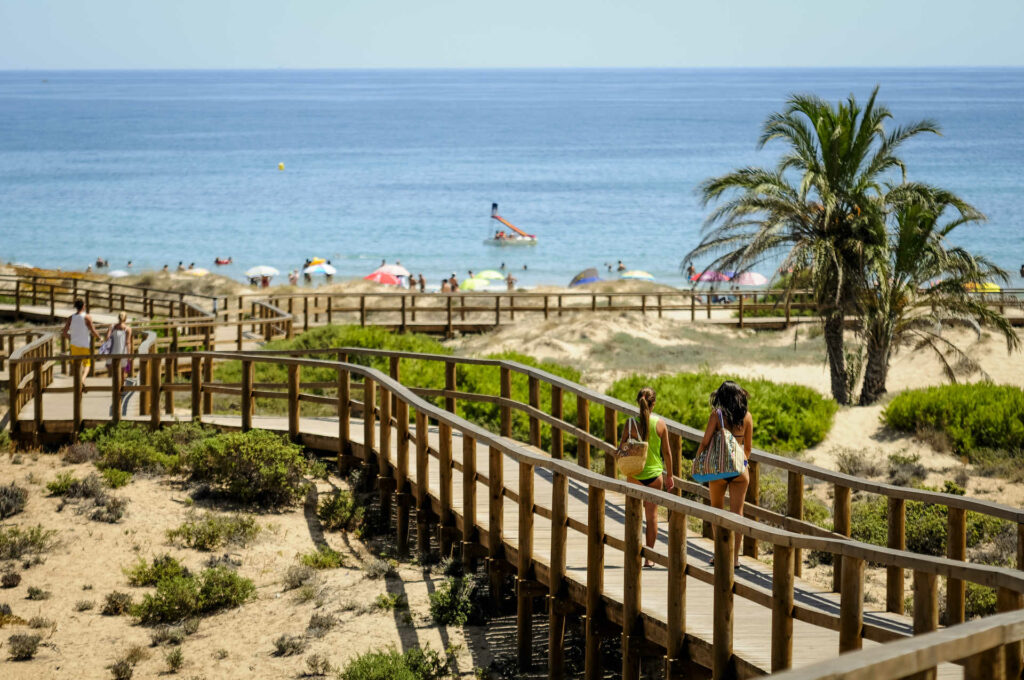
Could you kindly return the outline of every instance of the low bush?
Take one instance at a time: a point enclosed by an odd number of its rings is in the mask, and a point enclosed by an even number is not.
[[[80,441],[87,443],[94,443],[100,455],[96,463],[101,469],[112,468],[130,472],[146,472],[161,473],[174,472],[178,469],[179,463],[177,452],[158,446],[158,436],[145,427],[131,421],[122,421],[116,425],[108,424],[84,431],[80,436]]]
[[[132,473],[114,468],[105,468],[101,473],[104,480],[110,488],[116,489],[126,485],[132,480]]]
[[[299,555],[299,560],[302,565],[318,570],[340,568],[344,563],[342,555],[328,546],[320,546],[315,550]]]
[[[143,624],[171,623],[225,609],[238,607],[255,595],[255,587],[251,580],[242,577],[230,569],[220,567],[205,570],[198,575],[178,575],[165,577],[156,584],[156,593],[145,595],[142,601],[132,609],[132,614],[138,617]]]
[[[128,501],[124,498],[115,496],[108,494],[104,494],[103,496],[94,500],[94,506],[90,516],[92,520],[110,523],[115,523],[124,517]]]
[[[300,446],[290,443],[286,437],[268,431],[254,430],[247,432],[227,433],[195,442],[185,454],[185,465],[193,480],[207,482],[228,498],[243,503],[254,503],[264,506],[284,506],[292,504],[303,495],[305,488],[304,476],[309,465]]]
[[[317,513],[326,531],[353,531],[358,530],[362,522],[364,509],[356,504],[352,494],[339,488],[320,501]]]
[[[883,419],[889,427],[908,432],[917,432],[930,429],[940,431],[948,438],[956,454],[970,457],[980,449],[993,449],[1003,451],[1018,458],[1024,455],[1024,390],[1018,387],[981,382],[969,384],[955,384],[905,391],[897,395],[883,411]]]
[[[36,616],[29,619],[28,624],[29,628],[36,629],[49,628],[53,626],[53,621],[41,616]]]
[[[920,456],[916,454],[909,455],[899,454],[891,454],[888,458],[888,477],[890,483],[900,486],[910,486],[919,485],[927,475],[927,468],[920,461]]]
[[[884,474],[884,469],[880,462],[877,458],[862,451],[857,451],[847,448],[840,448],[836,453],[836,468],[841,473],[859,477],[876,477]],[[892,465],[890,456],[890,470]]]
[[[313,654],[306,658],[306,671],[304,675],[312,677],[321,677],[334,674],[337,669],[330,662],[328,658],[319,654]]]
[[[391,611],[397,609],[408,609],[408,604],[404,595],[396,593],[383,593],[376,596],[372,608],[384,611]]]
[[[317,571],[312,567],[304,565],[293,565],[288,568],[283,579],[284,590],[294,590],[308,583],[316,577]]]
[[[474,579],[463,577],[449,577],[433,592],[429,594],[429,607],[431,616],[436,623],[451,625],[480,624],[486,621],[486,612],[484,608],[479,585]]]
[[[103,608],[101,610],[101,614],[108,616],[116,616],[129,613],[133,605],[132,599],[129,594],[118,591],[114,591],[106,596]]]
[[[254,518],[245,515],[225,516],[208,512],[198,517],[191,511],[182,525],[165,533],[169,541],[199,550],[210,551],[226,545],[246,545],[252,542],[261,530]]]
[[[300,636],[292,636],[283,634],[274,641],[274,647],[273,656],[281,657],[290,656],[302,653],[305,649],[306,645],[305,640]]]
[[[340,673],[339,680],[439,680],[449,675],[451,671],[447,658],[428,647],[424,648],[415,647],[409,649],[404,653],[400,653],[393,649],[362,654],[351,660]]]
[[[32,527],[22,528],[18,526],[13,526],[6,528],[0,528],[0,560],[19,559],[26,556],[40,556],[53,548],[56,544],[57,531],[44,529],[41,524]]]
[[[337,620],[333,615],[314,612],[311,616],[310,620],[307,626],[307,632],[317,638],[322,637],[337,625]]]
[[[27,501],[28,491],[12,482],[7,485],[0,486],[0,520],[7,518],[23,511]]]
[[[997,600],[996,589],[969,582],[965,583],[965,616],[967,620],[991,615],[996,613],[997,605]]]
[[[135,665],[126,659],[123,658],[116,661],[109,667],[114,680],[132,680]]]
[[[4,572],[2,576],[0,576],[0,587],[7,588],[13,588],[18,586],[22,579],[21,575],[13,570]]]
[[[370,558],[364,565],[364,572],[367,578],[372,579],[380,579],[397,574],[396,563],[386,559],[380,558]]]
[[[91,442],[77,442],[65,448],[62,454],[62,460],[66,463],[73,464],[77,464],[85,462],[91,462],[101,457],[95,443]]]
[[[32,586],[27,589],[27,599],[37,601],[45,600],[51,598],[51,593],[39,587]]]
[[[168,673],[173,674],[177,673],[183,665],[184,661],[183,650],[179,647],[175,647],[167,652],[165,655],[165,661]]]
[[[82,612],[92,610],[95,606],[95,602],[88,600],[78,600],[75,605],[75,611]]]
[[[38,635],[30,634],[16,634],[8,637],[8,651],[10,659],[16,661],[24,661],[32,659],[36,654],[42,638]]]
[[[736,380],[749,394],[749,406],[754,424],[754,446],[773,452],[799,452],[821,442],[831,428],[837,407],[835,402],[804,386],[776,383],[761,379],[748,379],[705,373],[681,373],[673,375],[654,377],[635,375],[617,381],[606,391],[609,395],[631,404],[635,403],[636,396],[640,388],[646,385],[653,387],[657,394],[656,413],[703,431],[710,415],[709,396],[725,380]],[[691,459],[696,451],[696,444],[683,440],[683,453]]]
[[[135,564],[123,570],[128,579],[129,584],[135,586],[152,586],[166,578],[189,575],[189,571],[174,558],[167,554],[163,554],[153,558],[150,564],[140,557]]]

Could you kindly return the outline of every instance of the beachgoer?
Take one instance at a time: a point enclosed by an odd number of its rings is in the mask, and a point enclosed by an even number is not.
[[[617,267],[617,271],[624,271],[627,269],[622,260],[618,260]]]
[[[451,291],[449,279],[441,279],[440,293],[447,293]]]
[[[524,264],[522,268],[524,271],[528,269],[527,264]]]
[[[269,287],[270,283],[270,277],[268,276],[263,276],[261,277],[260,278],[260,284],[262,288],[265,288]]]
[[[736,477],[708,482],[712,507],[723,509],[726,491],[730,492],[730,510],[742,516],[745,496],[749,482],[749,470],[747,462],[750,456],[753,432],[752,418],[748,410],[748,393],[733,381],[725,381],[711,396],[712,409],[703,438],[698,448],[698,455],[710,444],[714,433],[723,427],[732,434],[743,448],[745,457],[743,473]],[[735,566],[739,566],[740,548],[743,536],[736,531],[733,561]]]
[[[164,264],[161,270],[162,273],[167,273],[169,272],[169,268],[168,264]]]
[[[507,290],[510,291],[514,291],[517,280],[510,272],[506,278]]]
[[[127,263],[127,267],[125,268],[131,269],[133,265],[132,261],[130,259]]]
[[[500,266],[500,270],[505,270],[506,267],[505,262],[502,262]]]
[[[1020,277],[1023,278],[1024,278],[1024,264],[1022,264],[1020,268]]]
[[[104,261],[101,257],[97,257],[96,262],[96,266],[98,269],[103,267],[104,265]]]
[[[408,286],[407,286],[409,290],[415,290],[417,286],[417,281],[415,277],[410,274],[408,278]]]
[[[92,272],[92,265],[88,265],[86,271],[86,273],[88,273]]]
[[[78,298],[74,302],[75,311],[66,321],[63,328],[63,335],[70,340],[70,352],[72,356],[90,355],[90,337],[99,340],[100,337],[94,326],[90,315],[84,312],[84,301]],[[90,359],[82,359],[81,363],[82,379],[84,381],[91,363]]]
[[[459,283],[454,272],[453,272],[449,279],[449,283],[450,291],[453,292],[457,291],[459,288]]]
[[[121,354],[130,354],[132,351],[132,330],[126,322],[127,315],[125,311],[121,311],[118,315],[118,321],[108,329],[107,338],[111,343],[110,350],[110,354],[116,355]],[[123,386],[126,376],[130,374],[132,366],[131,360],[124,360],[120,366],[120,373],[118,377],[119,383]],[[112,363],[108,362],[108,369],[112,367]]]
[[[251,287],[257,287],[259,283],[259,277],[249,277],[249,282]]]
[[[418,286],[420,294],[425,292],[426,281],[423,274],[421,272],[418,276]]]
[[[183,261],[179,261],[178,265],[177,266],[177,272],[181,272],[185,271],[185,268],[183,264]]]
[[[472,270],[468,270],[468,278],[470,278],[470,279],[474,277]]]
[[[672,472],[672,455],[667,428],[663,420],[651,412],[656,401],[656,394],[653,388],[645,385],[637,394],[637,403],[641,414],[635,421],[638,431],[632,429],[628,423],[624,426],[619,448],[623,447],[630,434],[637,435],[649,445],[644,467],[635,478],[629,477],[628,481],[654,489],[670,491],[675,487]],[[645,501],[643,505],[646,519],[646,545],[653,549],[657,536],[657,504]],[[644,567],[652,567],[654,563],[645,558]]]
[[[195,266],[193,261],[188,267],[189,272],[190,271],[194,270]]]
[[[697,275],[697,273],[692,263],[689,263],[687,269],[687,276],[689,280],[694,280]]]
[[[382,260],[380,266],[382,267],[386,265],[386,258],[382,258]]]
[[[289,284],[293,286],[297,286],[299,279],[299,275],[298,270],[292,270],[289,274]]]

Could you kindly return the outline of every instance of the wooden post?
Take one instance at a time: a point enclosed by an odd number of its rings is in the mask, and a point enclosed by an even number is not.
[[[851,489],[835,483],[834,488],[834,508],[833,512],[834,522],[833,531],[844,536],[851,536]],[[843,560],[833,560],[833,592],[841,592]]]
[[[772,615],[772,633],[771,666],[772,672],[788,669],[792,664],[794,589],[794,549],[788,546],[777,544],[773,546]]]
[[[155,353],[149,360],[151,398],[150,399],[151,406],[150,415],[150,426],[153,431],[157,430],[160,426],[160,398],[161,381],[160,370],[160,359]]]
[[[738,316],[740,330],[744,328],[744,297],[742,293],[738,295],[739,299],[739,307]]]
[[[400,298],[401,302],[400,317],[400,332],[405,333],[407,329],[406,314],[406,295],[402,294]]]
[[[622,676],[623,680],[640,680],[640,647],[644,638],[640,629],[640,611],[642,586],[641,577],[641,552],[643,544],[642,530],[643,506],[641,499],[628,495],[625,500],[625,508],[623,586],[623,615],[622,655],[623,659]]]
[[[691,321],[695,321],[696,309],[696,297],[694,291],[690,290],[690,301]]]
[[[503,510],[503,455],[499,448],[489,447],[488,471],[489,489],[488,542],[488,569],[492,607],[497,608],[501,602],[501,588],[502,580],[498,562],[504,557],[502,542]]]
[[[244,359],[242,363],[241,386],[241,428],[244,433],[252,429],[253,407],[253,395],[254,369],[252,360]]]
[[[547,295],[544,295],[543,300],[543,317],[546,321],[549,317],[549,300]]]
[[[428,423],[426,413],[416,410],[416,495],[417,521],[417,547],[421,556],[427,556],[430,551],[430,540],[428,530],[430,510],[428,492],[429,481],[428,464]]]
[[[922,571],[914,570],[913,575],[913,631],[915,636],[937,630],[938,626],[938,598],[937,579],[936,575]],[[935,680],[938,669],[932,668],[913,675],[913,680]]]
[[[964,680],[991,680],[1005,677],[1005,667],[1002,647],[996,647],[967,658],[964,665]]]
[[[330,324],[333,322],[333,313],[332,296],[328,295],[326,298],[327,307],[326,311],[327,319],[327,323]]]
[[[803,520],[803,500],[804,498],[803,477],[802,473],[789,471],[787,477],[787,516],[800,520]],[[802,571],[802,557],[800,548],[793,548],[794,570],[794,575],[800,578]]]
[[[578,394],[577,399],[577,427],[582,430],[589,433],[590,429],[590,416],[589,401],[584,397]],[[580,466],[588,470],[590,469],[590,443],[581,438],[577,438],[577,461]],[[673,461],[678,457],[676,450],[673,448]]]
[[[51,284],[49,288],[50,317],[53,319],[56,319],[55,306],[55,287]]]
[[[445,390],[448,392],[453,392],[457,389],[456,378],[456,372],[457,366],[455,361],[445,361]],[[445,397],[445,409],[451,413],[456,413],[456,400],[454,396],[449,395]]]
[[[202,377],[201,372],[201,357],[192,357],[190,377],[191,385],[191,416],[193,420],[201,420],[202,413],[201,408]]]
[[[164,361],[164,380],[167,385],[173,385],[174,381],[175,368],[177,361],[175,358],[167,357]],[[174,416],[174,392],[169,389],[165,391],[164,401],[165,403],[165,414]]]
[[[400,398],[396,404],[395,415],[397,424],[396,463],[395,469],[397,497],[397,548],[400,555],[408,556],[409,502],[408,485],[409,419],[408,404]]]
[[[1017,641],[1003,646],[1005,669],[1005,677],[1010,678],[1020,678],[1024,669],[1024,643]],[[997,607],[999,612],[1006,612],[1018,610],[1024,607],[1024,596],[1020,593],[1004,588],[997,588]]]
[[[618,447],[617,418],[617,411],[605,405],[604,414],[604,441],[614,447]],[[604,472],[605,475],[614,479],[617,475],[617,460],[614,454],[606,452],[604,458],[605,467]]]
[[[453,477],[452,430],[449,424],[442,422],[439,425],[439,436],[438,458],[440,487],[439,492],[440,514],[440,538],[439,543],[442,557],[450,557],[453,543],[454,524],[453,505]]]
[[[534,466],[527,463],[519,463],[518,537],[517,584],[517,643],[519,670],[526,670],[532,666],[532,640],[533,596],[530,589],[530,582],[533,576]]]
[[[339,366],[337,378],[337,410],[339,423],[338,439],[339,473],[347,474],[351,455],[350,436],[350,374],[347,369]]]
[[[500,408],[500,435],[507,437],[511,437],[511,407],[504,403]],[[509,368],[502,366],[500,368],[500,396],[504,399],[511,399],[511,372]]]
[[[110,358],[111,364],[111,384],[112,388],[111,397],[111,420],[115,425],[121,421],[121,382],[119,379],[120,359],[115,356]]]
[[[709,288],[707,292],[706,299],[706,315],[709,320],[711,317],[712,306],[711,305],[712,294],[713,290]]]
[[[666,666],[665,677],[669,679],[682,677],[682,665],[685,653],[686,572],[686,514],[670,510],[668,526],[668,551],[669,565],[668,569]]]
[[[759,462],[751,460],[748,464],[749,483],[747,489],[745,499],[746,502],[754,505],[759,505]],[[742,554],[752,558],[757,559],[758,553],[758,544],[757,539],[749,536],[744,536],[742,542]]]
[[[841,573],[842,577],[841,588],[839,653],[861,649],[862,645],[863,615],[863,595],[864,561],[856,557],[835,555],[834,562],[842,562]]]
[[[549,622],[549,674],[549,680],[561,680],[564,676],[564,635],[565,613],[564,614],[566,555],[566,533],[568,490],[568,477],[556,471],[552,476],[551,508],[552,512],[551,523],[548,606]]]
[[[791,291],[787,289],[786,293],[785,308],[785,326],[788,330],[791,322]]]
[[[888,524],[887,547],[897,550],[906,550],[905,523],[905,500],[901,498],[889,497],[888,502]],[[886,611],[900,614],[904,614],[904,572],[902,567],[889,565],[886,569]]]
[[[557,426],[551,425],[551,457],[555,459],[562,459],[564,454],[563,431]],[[551,415],[558,419],[559,421],[563,420],[563,408],[562,389],[552,384],[551,389]]]
[[[540,423],[538,419],[534,414],[529,415],[529,443],[535,447],[540,448],[541,444],[541,438]],[[529,405],[535,409],[539,409],[539,381],[536,377],[528,376],[528,383]]]
[[[308,332],[309,324],[309,295],[303,295],[303,330]],[[365,302],[361,296],[361,303],[360,314],[361,326],[365,326]]]
[[[587,555],[585,655],[585,680],[599,680],[603,677],[600,650],[600,640],[599,623],[604,617],[603,593],[604,577],[605,498],[605,490],[591,485],[588,489]]]
[[[382,383],[379,390],[380,418],[379,416],[378,478],[380,498],[380,515],[386,528],[390,530],[392,498],[394,479],[391,467],[391,443],[392,427],[391,406],[392,400],[389,392]]]
[[[374,455],[375,451],[374,443],[375,439],[376,398],[375,383],[370,377],[364,377],[363,402],[363,449],[364,453],[363,458],[364,464],[368,463]]]
[[[948,507],[947,558],[955,560],[964,561],[966,557],[966,512],[963,508]],[[946,598],[947,626],[965,622],[965,584],[963,580],[949,577],[946,582],[947,590]]]
[[[446,300],[446,310],[447,314],[446,329],[446,337],[450,338],[454,335],[453,331],[452,308],[453,299],[449,295]]]
[[[82,429],[82,405],[83,389],[81,369],[81,359],[72,359],[71,366],[73,381],[73,428],[76,435]],[[17,417],[15,406],[16,399],[11,398],[9,402],[11,430],[13,432]],[[9,370],[9,376],[12,391],[16,389],[17,380],[15,378],[15,366],[11,364]]]
[[[204,359],[203,378],[204,385],[212,383],[213,371],[213,360],[211,356]],[[203,414],[211,414],[213,410],[213,393],[209,391],[204,390],[203,399]]]
[[[462,457],[463,475],[463,502],[462,506],[463,514],[462,554],[465,571],[469,573],[475,571],[475,561],[471,555],[470,546],[476,539],[476,530],[477,518],[476,514],[477,488],[477,479],[476,442],[473,437],[463,432],[463,453]]]
[[[733,598],[734,576],[733,558],[734,548],[733,532],[722,526],[714,526],[714,546],[713,623],[712,678],[718,680],[735,677],[733,654]]]
[[[288,375],[288,425],[289,439],[293,442],[298,442],[300,437],[300,401],[299,401],[301,374],[301,366],[294,364],[289,364],[287,369]]]

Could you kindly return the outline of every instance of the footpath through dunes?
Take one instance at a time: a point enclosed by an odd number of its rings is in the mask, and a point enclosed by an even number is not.
[[[587,614],[587,677],[597,677],[601,635],[622,639],[624,677],[637,677],[639,658],[654,646],[667,656],[669,675],[677,675],[691,662],[711,670],[714,678],[748,677],[791,667],[809,668],[846,652],[938,629],[938,576],[946,579],[947,612],[952,622],[963,620],[964,582],[996,587],[1003,611],[1021,608],[1024,578],[1019,571],[966,563],[961,541],[951,540],[951,560],[904,552],[903,506],[909,498],[948,506],[951,534],[962,535],[967,509],[1022,524],[1024,516],[1016,509],[966,498],[873,483],[758,451],[752,456],[752,496],[748,519],[616,479],[612,456],[620,414],[633,414],[633,407],[534,368],[512,362],[344,348],[301,352],[331,360],[288,357],[286,352],[194,352],[134,356],[153,381],[138,392],[144,416],[103,407],[103,395],[118,396],[110,379],[87,379],[82,390],[57,372],[54,356],[11,357],[25,379],[14,388],[15,439],[65,439],[80,427],[122,418],[141,419],[156,427],[175,417],[196,417],[223,428],[280,430],[309,448],[339,455],[339,465],[371,464],[380,470],[381,507],[405,551],[414,535],[420,549],[429,548],[434,527],[443,553],[458,545],[467,562],[483,558],[497,590],[505,573],[517,576],[517,641],[521,662],[541,664],[533,644],[532,624],[540,595],[548,594],[550,677],[560,677],[564,617]],[[895,663],[877,677],[900,677],[935,666],[942,677],[963,677],[964,669],[947,661],[966,659],[967,677],[1018,677],[1023,614],[997,636],[973,638],[945,656],[922,654]],[[890,549],[848,540],[852,490],[888,495],[890,504]],[[836,534],[802,521],[804,476],[825,480],[834,486]],[[757,481],[761,465],[786,470],[791,501],[784,517],[757,506]],[[444,363],[445,390],[406,389],[398,372],[401,357]],[[494,434],[453,415],[457,399],[489,402],[501,409],[501,433]],[[498,375],[498,395],[460,392],[456,379],[459,364],[490,365]],[[800,579],[802,551],[828,553],[836,565],[833,593]],[[657,501],[670,515],[653,550],[642,547],[642,501]],[[889,588],[884,606],[866,607],[863,588],[865,564],[885,566]],[[604,409],[604,437],[563,419],[563,398],[576,396],[581,425],[589,422],[590,406]],[[333,395],[303,393],[302,370],[316,368],[336,371]],[[224,384],[207,379],[206,362],[241,360],[241,383]],[[254,384],[254,366],[270,362],[286,368],[287,381],[281,385]],[[241,416],[213,414],[209,397],[216,394],[238,397]],[[286,403],[287,417],[254,414],[256,399],[280,399]],[[357,355],[389,358],[391,375],[343,360]],[[528,443],[511,439],[512,412],[526,413],[530,421]],[[512,373],[529,380],[529,404],[511,399]],[[180,361],[188,382],[161,382],[161,367]],[[732,531],[746,536],[740,569],[732,570]],[[905,569],[913,570],[913,617],[904,616]],[[674,443],[700,434],[675,422],[668,422]],[[687,493],[706,499],[705,489],[682,478],[676,469],[677,484]],[[607,476],[590,471],[591,455],[605,454]],[[565,436],[577,439],[578,461],[564,459]],[[302,416],[303,402],[334,411],[321,417]],[[551,414],[539,409],[541,386],[553,395]],[[758,542],[772,547],[771,565],[757,561]],[[179,410],[164,398],[181,392],[190,408]],[[551,427],[550,451],[540,450],[541,426]],[[705,523],[698,535],[687,536],[689,520]],[[998,670],[987,652],[998,647]],[[659,566],[642,570],[642,556]],[[705,557],[715,554],[715,568],[706,567]],[[442,400],[443,409],[423,398]],[[947,640],[958,628],[944,629]],[[706,538],[716,526],[717,540]]]

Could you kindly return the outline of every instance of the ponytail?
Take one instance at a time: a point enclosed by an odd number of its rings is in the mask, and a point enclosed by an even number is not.
[[[638,393],[637,398],[640,414],[638,424],[640,438],[644,441],[648,441],[649,437],[649,425],[651,413],[656,400],[656,395],[652,387],[644,386]]]

